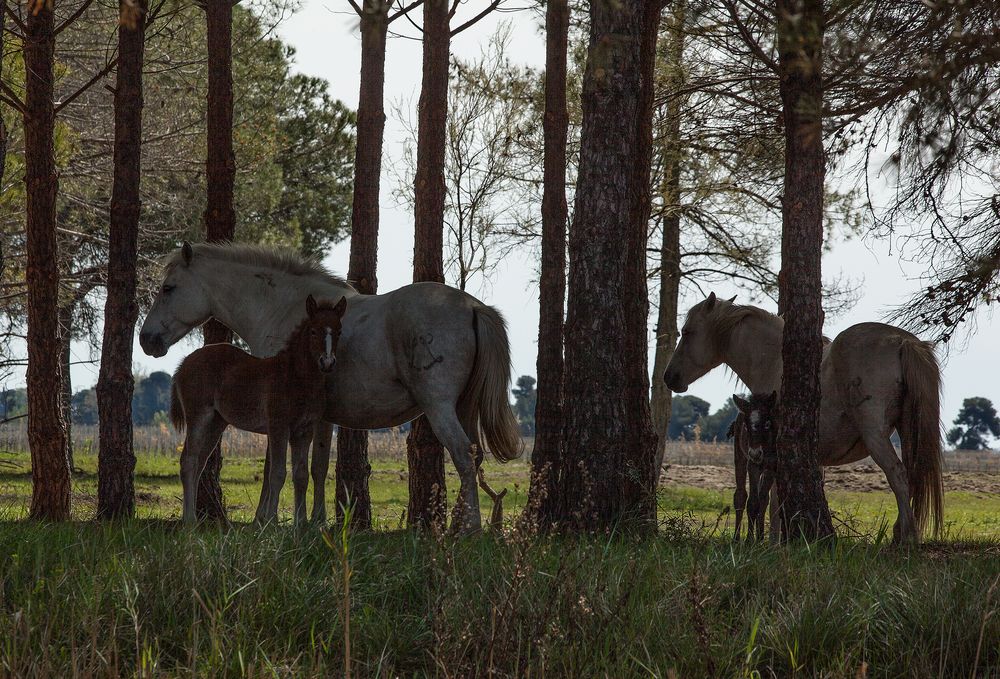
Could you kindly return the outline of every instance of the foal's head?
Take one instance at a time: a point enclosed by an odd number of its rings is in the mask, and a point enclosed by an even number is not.
[[[307,317],[300,329],[300,347],[292,350],[304,351],[310,364],[315,364],[321,372],[328,373],[332,371],[336,363],[336,349],[341,333],[341,322],[347,306],[347,299],[343,297],[335,304],[327,300],[318,301],[310,294],[306,301]]]
[[[766,462],[765,458],[773,457],[777,431],[777,391],[769,394],[752,394],[748,400],[734,394],[732,399],[745,418],[747,435],[747,458],[756,464],[762,464]]]

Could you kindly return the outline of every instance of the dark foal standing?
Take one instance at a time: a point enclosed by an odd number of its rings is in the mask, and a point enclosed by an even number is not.
[[[737,486],[734,496],[734,503],[736,510],[736,521],[735,538],[739,538],[744,503],[748,516],[748,539],[762,539],[764,534],[764,516],[776,472],[777,402],[777,392],[768,395],[752,394],[748,400],[734,394],[733,399],[740,413],[730,430],[730,435],[734,437],[734,452]],[[749,495],[744,483],[749,476]]]
[[[255,357],[230,344],[209,345],[194,352],[183,361],[173,377],[171,417],[177,430],[187,429],[181,461],[185,522],[194,522],[197,483],[208,457],[229,424],[245,431],[267,434],[270,475],[264,484],[256,518],[259,523],[265,516],[277,516],[278,498],[286,476],[286,454],[289,441],[292,447],[293,482],[302,492],[296,492],[295,523],[305,522],[305,487],[308,482],[307,458],[315,424],[322,416],[325,405],[325,383],[336,362],[336,348],[347,303],[344,297],[336,304],[326,301],[318,302],[310,295],[306,301],[307,318],[293,332],[284,349],[270,358]]]

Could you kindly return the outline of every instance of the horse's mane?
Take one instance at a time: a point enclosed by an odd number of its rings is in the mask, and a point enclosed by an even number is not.
[[[705,313],[707,322],[715,337],[727,341],[738,324],[748,318],[755,318],[769,322],[780,321],[783,325],[783,320],[775,314],[755,306],[738,304],[723,300],[718,300],[713,309]],[[701,307],[705,302],[697,304],[692,310]]]
[[[235,243],[202,243],[192,245],[195,257],[206,257],[235,263],[272,269],[294,276],[318,278],[332,285],[355,290],[345,279],[330,272],[319,262],[312,258],[306,257],[291,249],[263,245]],[[164,264],[167,272],[183,263],[183,252],[179,249],[168,256]]]
[[[742,305],[719,299],[711,311],[701,313],[706,313],[706,320],[716,338],[728,342],[735,327],[747,318],[754,318],[767,322],[779,322],[783,328],[784,320],[781,316],[752,305]],[[824,345],[830,344],[831,339],[824,334],[822,337]],[[691,311],[705,303],[704,301],[693,307]]]

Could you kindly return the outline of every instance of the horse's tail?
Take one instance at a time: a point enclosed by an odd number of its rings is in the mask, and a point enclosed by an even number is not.
[[[473,327],[476,339],[476,353],[472,372],[458,405],[460,418],[466,431],[475,443],[485,442],[485,447],[498,461],[505,462],[519,457],[523,448],[518,425],[508,401],[508,393],[510,382],[511,361],[505,321],[497,310],[484,304],[473,309]]]
[[[936,537],[939,533],[943,517],[943,494],[940,416],[940,369],[931,344],[914,338],[903,341],[900,352],[905,392],[902,407],[900,433],[903,460],[907,474],[912,508],[919,532],[923,532],[928,518],[932,518],[932,531]]]
[[[182,432],[185,427],[185,419],[184,410],[179,396],[176,375],[174,376],[171,387],[170,419],[174,427],[178,432]]]

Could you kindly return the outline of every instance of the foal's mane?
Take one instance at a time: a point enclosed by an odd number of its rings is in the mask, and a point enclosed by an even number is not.
[[[319,262],[312,258],[306,257],[291,249],[263,245],[235,243],[202,243],[192,245],[195,258],[204,257],[235,263],[271,269],[294,276],[317,278],[327,283],[351,290],[355,290],[345,279],[330,272]],[[184,262],[182,250],[178,250],[168,256],[165,262],[165,272],[167,273]]]

